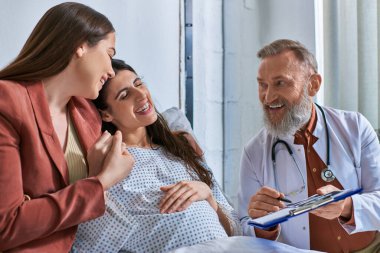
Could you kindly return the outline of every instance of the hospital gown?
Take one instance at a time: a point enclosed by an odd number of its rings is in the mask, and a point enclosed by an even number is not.
[[[78,229],[72,252],[165,252],[179,247],[192,245],[218,238],[228,237],[219,220],[217,214],[207,201],[198,201],[191,204],[186,210],[169,214],[160,214],[159,203],[164,194],[159,187],[185,181],[195,180],[196,174],[190,175],[183,162],[167,154],[163,148],[152,149],[134,148],[127,149],[135,157],[135,164],[129,176],[121,182],[109,189],[106,195],[106,211],[105,215],[94,220],[81,224]],[[236,214],[213,179],[212,193],[219,206],[227,216],[236,234],[239,234],[239,222]]]

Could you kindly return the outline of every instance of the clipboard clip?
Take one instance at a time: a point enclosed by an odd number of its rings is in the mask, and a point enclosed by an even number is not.
[[[318,198],[314,201],[309,202],[302,205],[295,209],[289,211],[289,213],[292,217],[293,216],[312,210],[329,203],[333,201],[334,200],[332,195],[334,195],[335,194],[331,194],[327,195],[322,195],[318,197],[323,197],[319,199]]]

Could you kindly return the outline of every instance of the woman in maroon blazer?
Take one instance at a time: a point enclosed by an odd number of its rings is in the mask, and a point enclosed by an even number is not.
[[[113,26],[105,16],[84,5],[76,3],[63,3],[48,10],[34,29],[17,58],[0,72],[0,252],[68,252],[72,244],[78,224],[101,215],[105,212],[104,196],[103,192],[129,174],[134,162],[132,156],[123,150],[120,132],[112,136],[108,133],[100,134],[100,121],[97,111],[86,99],[94,99],[106,80],[115,76],[110,63],[115,53],[115,36]],[[75,180],[71,179],[74,174]]]

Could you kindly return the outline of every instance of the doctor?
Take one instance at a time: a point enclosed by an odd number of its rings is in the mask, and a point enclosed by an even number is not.
[[[378,232],[380,225],[380,148],[377,136],[370,124],[360,113],[344,111],[318,105],[313,103],[313,97],[317,94],[322,80],[317,71],[317,64],[314,56],[299,42],[288,40],[277,40],[261,49],[257,54],[261,61],[258,72],[259,97],[263,107],[265,127],[244,147],[241,164],[241,185],[239,193],[239,213],[245,234],[273,240],[278,240],[296,247],[331,252],[352,252],[360,250],[367,252],[380,252],[380,237]],[[248,217],[256,218],[285,207],[284,203],[276,198],[284,197],[294,202],[315,194],[322,194],[339,189],[359,188],[364,188],[362,193],[331,204],[316,210],[309,214],[301,215],[267,230],[250,227],[247,223]]]

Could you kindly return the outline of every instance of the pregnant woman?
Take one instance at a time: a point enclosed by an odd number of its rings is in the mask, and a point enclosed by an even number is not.
[[[116,77],[106,82],[95,103],[100,112],[103,122],[103,129],[112,133],[117,130],[121,131],[126,148],[134,156],[135,164],[129,176],[120,183],[109,189],[106,194],[107,211],[104,216],[92,221],[82,224],[79,229],[72,252],[162,252],[240,233],[239,221],[233,209],[228,203],[218,186],[210,170],[202,159],[202,155],[190,134],[185,132],[171,133],[165,121],[155,108],[148,88],[131,67],[120,60],[113,60],[112,64]]]

